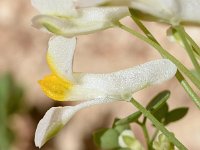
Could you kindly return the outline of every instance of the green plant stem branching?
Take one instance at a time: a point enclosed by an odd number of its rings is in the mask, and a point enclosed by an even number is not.
[[[136,123],[141,127],[144,134],[144,139],[145,137],[146,144],[148,148],[148,150],[151,150],[152,148],[152,146],[150,144],[150,137],[145,123],[143,122],[141,122],[137,121]]]
[[[192,46],[195,52],[199,57],[200,55],[200,48],[196,43],[190,36],[190,35],[186,33],[188,32],[185,32],[185,36]]]
[[[160,45],[152,35],[141,22],[141,27],[145,33],[149,38],[148,38],[141,34],[126,26],[120,23],[118,23],[118,26],[122,29],[126,31],[140,39],[154,47],[163,57],[167,58],[173,62],[178,68],[178,69],[186,75],[193,83],[199,90],[200,88],[200,82],[185,66],[178,60],[172,55],[169,53],[163,48]],[[198,107],[200,110],[200,99],[197,94],[196,94],[188,83],[183,76],[178,70],[176,76],[178,80],[181,84],[192,99]]]
[[[194,91],[186,80],[183,76],[179,71],[179,69],[176,74],[176,77],[179,82],[183,87],[188,94],[200,110],[200,99],[199,97]],[[147,37],[156,43],[161,46],[154,36],[151,33],[143,24],[136,16],[135,18],[135,13],[133,9],[130,9],[131,17],[133,20],[137,25],[143,32]],[[197,55],[200,54],[200,49],[199,47],[189,35],[185,32],[185,35],[188,40],[189,40],[193,47],[195,51],[195,52]],[[163,54],[158,50],[158,51],[163,57]],[[174,61],[170,59],[172,62]],[[191,73],[189,70],[188,71]]]
[[[149,144],[152,145],[159,132],[159,131],[160,130],[156,129],[151,139]]]
[[[183,150],[187,150],[187,148],[175,137],[173,133],[169,132],[164,126],[164,125],[159,122],[150,112],[151,111],[146,110],[140,103],[138,103],[133,97],[130,102],[140,111],[142,112],[144,116],[148,118],[155,126],[158,129],[169,139],[169,141],[173,143],[178,149]]]
[[[175,27],[176,30],[181,38],[182,41],[189,56],[198,74],[200,75],[200,66],[196,58],[195,57],[194,52],[193,54],[193,49],[190,44],[189,44],[187,39],[186,36],[185,31],[183,27],[179,25],[180,26]]]

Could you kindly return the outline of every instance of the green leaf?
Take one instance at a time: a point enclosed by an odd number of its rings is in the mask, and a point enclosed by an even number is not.
[[[7,74],[2,76],[1,75],[0,82],[0,103],[3,105],[1,106],[5,109],[1,109],[8,116],[13,114],[20,110],[23,102],[22,100],[23,96],[23,89],[20,87],[15,83],[13,78],[11,74]]]
[[[130,115],[126,118],[120,120],[115,123],[115,125],[120,125],[127,124],[137,121],[138,119],[142,114],[140,111],[138,111]]]
[[[156,119],[161,122],[163,122],[163,119],[164,121],[167,114],[168,114],[168,110],[169,108],[167,103],[165,103],[160,109],[155,112],[153,113],[155,114],[153,114]]]
[[[22,100],[23,90],[17,86],[13,79],[12,75],[8,73],[9,74],[7,74],[0,76],[0,123],[1,121],[0,126],[0,149],[10,149],[10,147],[13,141],[14,141],[14,136],[15,138],[13,131],[8,127],[10,116],[14,113],[15,113],[21,108]]]
[[[24,103],[23,100],[23,89],[15,85],[13,85],[11,89],[12,89],[12,93],[11,93],[9,101],[7,107],[8,114],[10,115],[17,112],[21,109],[22,104]]]
[[[93,138],[96,145],[101,148],[104,149],[108,150],[115,149],[119,148],[118,140],[119,134],[115,129],[102,129],[98,131],[97,131],[93,134]]]
[[[163,91],[156,95],[149,103],[146,108],[148,109],[146,110],[150,110],[152,113],[155,112],[163,106],[169,98],[170,96],[170,91],[166,90],[164,91]]]
[[[4,105],[5,108],[5,105],[9,98],[10,92],[10,76],[8,75],[3,75],[5,76],[1,76],[0,79],[0,101],[2,105]]]
[[[181,119],[187,114],[188,110],[188,108],[186,107],[181,107],[183,108],[178,108],[171,111],[167,113],[165,121],[165,125],[169,124],[169,123],[177,121]]]
[[[121,119],[115,118],[115,119],[113,123],[112,128],[116,130],[120,135],[122,131],[123,132],[125,130],[130,129],[130,125],[128,124],[123,124],[117,125],[116,123]]]
[[[113,128],[119,133],[119,134],[125,130],[130,129],[130,125],[129,124],[125,124],[123,125],[118,125]]]

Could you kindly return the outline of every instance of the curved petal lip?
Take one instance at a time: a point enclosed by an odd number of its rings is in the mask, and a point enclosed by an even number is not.
[[[85,21],[81,22],[77,19],[73,20],[68,19],[70,20],[59,18],[54,16],[42,15],[37,15],[39,16],[35,16],[32,20],[33,26],[44,31],[46,31],[53,34],[60,35],[67,37],[73,37],[79,35],[83,35],[92,33],[97,31],[106,29],[114,26],[115,25],[111,22],[103,22],[99,21],[93,22],[89,22]],[[78,21],[80,22],[77,22]]]
[[[115,26],[115,21],[117,21],[126,16],[130,13],[129,12],[127,8],[120,8],[116,7],[110,8],[100,8],[96,7],[94,8],[88,8],[80,9],[78,10],[79,14],[77,16],[73,17],[61,16],[45,15],[41,15],[35,16],[32,20],[33,26],[40,29],[47,31],[48,31],[57,35],[62,35],[68,37],[72,37],[77,35],[88,34],[98,31],[102,30]]]
[[[59,131],[63,128],[65,124],[67,124],[70,119],[75,115],[75,113],[82,109],[95,105],[113,102],[114,100],[106,98],[102,98],[100,99],[96,99],[89,101],[84,102],[74,106],[56,107],[54,107],[48,110],[44,116],[40,121],[38,124],[35,135],[35,144],[37,147],[41,147]]]

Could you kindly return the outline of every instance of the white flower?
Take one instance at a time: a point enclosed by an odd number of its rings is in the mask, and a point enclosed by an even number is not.
[[[154,21],[158,21],[168,23],[173,25],[177,25],[181,23],[200,23],[200,1],[198,0],[102,0],[101,6],[102,5],[115,6],[126,6],[131,7],[141,12],[137,14],[141,17],[141,18]]]
[[[127,8],[125,6],[124,8],[120,7],[102,8],[97,7],[81,8],[76,8],[75,1],[76,0],[32,0],[32,4],[41,14],[42,15],[35,16],[32,21],[34,26],[38,28],[43,30],[48,31],[57,35],[62,35],[68,37],[72,37],[77,35],[86,34],[109,28],[115,26],[115,22],[128,15],[129,13]]]
[[[35,138],[35,142],[36,146],[40,147],[48,140],[56,134],[70,119],[79,110],[93,105],[111,102],[118,100],[130,100],[133,93],[146,87],[153,84],[161,83],[172,78],[175,74],[177,69],[173,63],[166,59],[162,59],[149,62],[135,67],[122,70],[115,72],[104,74],[78,73],[74,73],[72,70],[73,57],[75,49],[76,42],[76,38],[68,39],[60,36],[54,37],[49,41],[49,46],[47,56],[47,60],[51,70],[52,74],[45,77],[39,82],[42,88],[46,95],[53,99],[62,101],[71,100],[77,101],[82,100],[90,100],[79,104],[75,106],[57,107],[49,109],[43,118],[39,123],[37,128]]]
[[[153,148],[156,150],[175,150],[175,148],[173,144],[174,143],[171,143],[167,137],[163,134],[159,134],[161,135],[157,136],[157,140],[154,140],[153,143]]]
[[[144,149],[141,144],[136,138],[132,131],[130,130],[124,130],[120,135],[118,139],[120,147],[123,148],[130,148],[130,150],[144,150]]]

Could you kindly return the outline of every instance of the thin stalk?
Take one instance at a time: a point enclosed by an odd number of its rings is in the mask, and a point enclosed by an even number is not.
[[[160,45],[148,38],[143,35],[120,23],[118,23],[118,26],[122,29],[126,31],[140,39],[154,47],[162,56],[172,61],[178,68],[181,71],[189,78],[198,89],[200,89],[200,82],[185,66],[178,60],[172,55],[169,53],[163,48]],[[181,76],[183,80],[178,79],[180,83],[181,80],[182,82],[182,84],[181,85],[185,88],[183,89],[187,89],[186,91],[190,96],[190,97],[194,98],[193,100],[196,104],[199,108],[200,107],[199,102],[200,102],[200,98],[198,96],[192,89],[184,78],[179,71],[176,72],[179,73],[179,77],[181,75]],[[183,83],[184,80],[184,85]]]
[[[185,33],[185,31],[183,27],[182,26],[178,26],[174,28],[176,29],[178,33],[181,38],[181,39],[184,44],[186,50],[195,68],[199,75],[200,75],[200,66],[193,52],[193,50],[191,46],[188,42],[188,41],[185,36],[186,36]]]
[[[195,104],[196,104],[199,109],[200,109],[200,99],[199,97],[194,91],[183,76],[179,71],[177,71],[176,76],[177,79],[182,86],[188,94],[192,99]],[[154,36],[151,33],[137,17],[135,17],[134,11],[133,9],[129,9],[130,13],[131,13],[131,17],[133,20],[144,33],[147,37],[156,43],[161,46]],[[199,52],[200,55],[200,49],[199,47],[187,33],[185,31],[185,34],[187,38],[196,50],[195,53]],[[160,53],[161,55],[163,54],[161,53]]]
[[[199,60],[200,60],[200,55],[195,51],[194,50],[195,57]],[[193,49],[194,49],[194,48],[193,47]]]
[[[150,141],[150,145],[154,144],[153,143],[153,142],[157,136],[159,132],[159,131],[160,130],[156,129],[153,135],[151,140]]]
[[[176,137],[163,126],[163,124],[162,124],[147,110],[139,103],[138,103],[133,97],[130,102],[139,110],[143,113],[143,115],[147,117],[156,127],[158,129],[169,139],[169,141],[173,143],[178,149],[183,150],[187,150],[187,149]]]
[[[200,100],[199,96],[195,93],[188,83],[184,78],[180,72],[177,72],[176,75],[177,78],[180,83],[183,87],[188,94],[189,92],[189,95],[198,108],[200,109]]]
[[[136,124],[137,122],[138,126],[139,124],[144,134],[145,142],[146,140],[146,145],[148,148],[148,150],[151,150],[151,145],[149,144],[150,142],[150,137],[147,129],[146,124],[140,123],[142,122],[137,121]]]
[[[161,45],[159,43],[153,35],[144,25],[140,20],[136,17],[135,16],[134,10],[130,8],[129,10],[131,14],[131,17],[132,19],[143,32],[147,37],[159,45]]]
[[[196,43],[190,36],[187,32],[185,32],[185,36],[190,43],[193,47],[198,56],[200,56],[200,48]]]
[[[195,104],[196,104],[199,109],[200,109],[200,98],[198,96],[191,87],[183,76],[179,71],[177,71],[176,76],[177,79],[182,86],[188,94],[192,99]],[[161,46],[154,36],[151,33],[143,24],[139,19],[135,17],[134,12],[134,10],[132,9],[130,9],[131,17],[133,20],[138,26],[145,34],[147,37],[156,43]],[[199,47],[187,33],[185,31],[185,34],[188,39],[192,45],[193,45],[197,52],[195,53],[200,52],[200,48]]]
[[[141,125],[146,141],[146,142],[148,149],[149,150],[151,149],[151,147],[149,143],[150,143],[150,139],[149,136],[146,125],[144,124]]]
[[[138,119],[142,114],[139,110],[138,112],[136,112],[130,115],[125,118],[119,120],[114,124],[117,125],[122,125],[131,123],[137,121]]]

